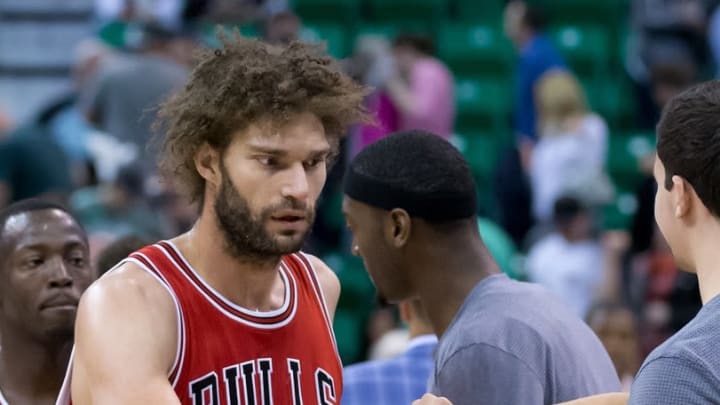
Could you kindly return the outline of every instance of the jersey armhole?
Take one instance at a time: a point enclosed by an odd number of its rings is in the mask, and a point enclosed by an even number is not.
[[[306,254],[298,251],[297,256],[300,260],[308,276],[317,296],[323,315],[337,355],[340,358],[335,335],[333,324],[330,318],[326,300],[324,294],[317,272],[312,262]]]
[[[175,388],[181,372],[184,361],[185,345],[186,341],[185,336],[185,327],[183,313],[178,299],[169,283],[159,271],[155,265],[148,257],[140,252],[133,254],[140,257],[130,257],[124,260],[120,263],[131,262],[138,266],[149,274],[164,287],[173,301],[176,311],[177,333],[176,355],[173,364],[168,373],[168,380],[172,383],[172,387]]]

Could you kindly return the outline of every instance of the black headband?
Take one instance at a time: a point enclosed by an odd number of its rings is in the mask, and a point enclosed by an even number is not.
[[[388,210],[399,208],[406,210],[411,217],[416,217],[431,221],[448,221],[468,218],[476,214],[477,206],[477,198],[474,192],[439,192],[430,194],[413,192],[399,189],[391,184],[364,175],[356,172],[351,165],[346,173],[344,181],[344,194],[358,201],[381,209]]]

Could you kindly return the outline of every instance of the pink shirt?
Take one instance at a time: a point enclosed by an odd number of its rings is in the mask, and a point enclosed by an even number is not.
[[[416,102],[416,110],[408,114],[401,113],[399,119],[399,130],[420,129],[435,133],[447,138],[452,134],[454,128],[455,110],[454,83],[452,75],[445,65],[435,58],[427,58],[416,63],[411,74],[411,86]]]

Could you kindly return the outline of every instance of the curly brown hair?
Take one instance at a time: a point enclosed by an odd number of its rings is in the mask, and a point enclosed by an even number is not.
[[[202,200],[205,182],[196,170],[194,160],[197,151],[204,142],[222,152],[231,142],[233,133],[243,129],[256,120],[268,118],[275,124],[282,124],[297,113],[310,112],[320,120],[331,144],[336,147],[351,125],[371,121],[363,103],[368,90],[342,73],[337,63],[323,52],[322,47],[296,42],[284,47],[273,46],[254,39],[244,38],[236,31],[231,35],[219,32],[221,48],[202,51],[186,86],[159,106],[155,127],[160,136],[157,140],[160,148],[160,167],[192,201]]]

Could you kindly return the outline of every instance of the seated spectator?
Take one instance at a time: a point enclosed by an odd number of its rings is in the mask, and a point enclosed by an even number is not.
[[[598,336],[608,352],[614,364],[621,382],[623,391],[628,392],[640,365],[639,336],[638,326],[633,313],[629,307],[613,302],[602,302],[594,305],[588,313],[587,320],[588,324]]]
[[[530,176],[535,218],[541,222],[548,222],[551,218],[553,204],[561,195],[570,194],[582,199],[584,203],[592,206],[609,201],[613,194],[613,186],[605,171],[608,137],[608,129],[604,120],[599,116],[589,111],[583,91],[577,80],[569,73],[562,71],[552,71],[543,76],[536,90],[536,97],[539,114],[538,128],[539,132],[539,140],[532,154],[530,166]]]
[[[554,208],[555,230],[536,243],[530,250],[526,260],[526,269],[529,280],[540,284],[559,297],[579,316],[584,318],[588,310],[603,282],[603,251],[601,245],[593,236],[593,222],[591,213],[576,199],[569,197],[563,197],[556,202]]]

